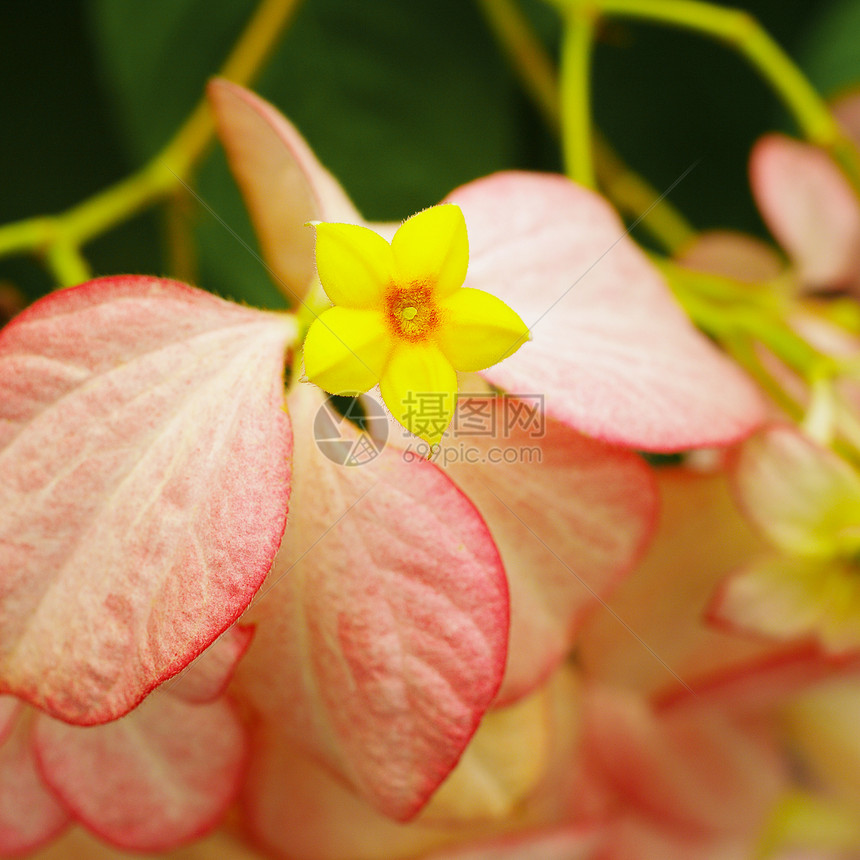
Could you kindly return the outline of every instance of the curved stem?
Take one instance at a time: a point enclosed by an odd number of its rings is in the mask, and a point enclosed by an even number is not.
[[[809,433],[844,457],[860,465],[860,420],[837,386],[838,382],[851,374],[852,366],[843,359],[821,352],[796,333],[786,321],[791,307],[771,293],[759,292],[720,276],[691,271],[669,261],[654,259],[664,273],[677,299],[695,324],[711,336],[743,367],[778,406]],[[759,343],[802,380],[810,400],[803,402],[776,376],[766,369],[756,347]]]
[[[681,212],[671,204],[654,188],[624,163],[600,133],[596,130],[594,140],[596,170],[599,184],[623,214],[633,218],[639,218],[646,213],[640,224],[672,255],[676,254],[696,237],[697,232]]]
[[[833,380],[829,375],[819,375],[812,379],[809,386],[810,396],[809,404],[803,416],[801,426],[805,434],[823,446],[827,447],[832,445],[836,428],[836,401]]]
[[[302,0],[262,0],[223,65],[217,76],[245,85],[253,81],[277,45],[284,30],[300,4]],[[180,178],[187,178],[192,167],[213,137],[214,125],[207,101],[202,98],[191,115],[158,158]]]
[[[43,251],[60,284],[66,286],[74,270],[76,278],[87,270],[79,249],[86,242],[152,204],[170,195],[187,178],[212,138],[214,127],[205,99],[201,99],[190,116],[162,151],[137,172],[59,215],[32,218],[0,227],[0,256],[16,252]],[[262,0],[219,73],[239,83],[248,83],[266,61],[301,0]]]
[[[573,2],[567,10],[562,45],[560,83],[561,125],[563,132],[562,142],[566,171],[570,177],[581,184],[592,188],[596,186],[592,154],[592,130],[590,92],[590,67],[595,25],[595,18],[592,8],[586,3]]]
[[[626,165],[596,128],[592,141],[597,182],[623,215],[636,219],[649,212],[640,224],[668,253],[673,254],[695,237],[696,231],[683,216],[668,200],[660,199],[659,192]],[[513,0],[477,0],[490,28],[506,54],[511,65],[552,132],[558,135],[561,130],[559,89],[555,65],[528,21]]]
[[[796,421],[800,421],[803,415],[803,407],[794,397],[784,390],[764,366],[756,352],[754,341],[750,338],[743,335],[726,339],[723,344],[729,354],[757,383],[761,388],[784,413]]]
[[[188,195],[177,193],[167,199],[164,209],[163,227],[167,252],[168,270],[173,278],[189,283],[197,282],[197,266],[196,249],[193,241],[192,228],[192,217]]]
[[[834,421],[836,430],[844,441],[844,445],[848,446],[848,451],[855,463],[860,464],[860,422],[855,409],[845,401],[844,397],[837,390],[834,394],[835,402],[835,414]]]
[[[175,179],[163,166],[159,156],[137,172],[56,217],[55,225],[65,241],[81,245],[123,220],[135,214],[151,203],[164,197],[173,186]]]
[[[828,369],[836,366],[834,360],[813,347],[783,321],[784,312],[777,303],[778,299],[767,293],[759,295],[756,291],[747,289],[730,279],[717,275],[689,270],[670,261],[652,257],[665,276],[677,299],[697,326],[711,334],[721,343],[740,334],[761,343],[790,368],[809,382]]]
[[[47,251],[46,258],[48,265],[60,287],[69,287],[89,280],[92,276],[89,265],[75,244],[60,240],[52,244]]]
[[[556,134],[560,133],[559,96],[557,73],[554,63],[527,20],[513,0],[478,0],[479,5],[493,33],[505,52],[514,70],[518,75],[523,86],[539,110],[548,126]]]
[[[774,91],[792,115],[808,141],[827,149],[840,165],[860,196],[860,155],[850,140],[846,137],[825,103],[796,64],[748,12],[697,0],[591,0],[602,14],[646,20],[692,30],[724,42],[747,59]]]
[[[56,218],[51,216],[40,216],[8,224],[0,227],[0,257],[15,252],[31,251],[44,247],[54,240],[54,235],[56,231]]]

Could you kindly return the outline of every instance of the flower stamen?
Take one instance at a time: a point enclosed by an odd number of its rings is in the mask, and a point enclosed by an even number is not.
[[[426,340],[439,325],[439,312],[430,287],[426,285],[415,285],[404,288],[392,283],[386,294],[387,315],[391,329],[394,334],[411,342]]]

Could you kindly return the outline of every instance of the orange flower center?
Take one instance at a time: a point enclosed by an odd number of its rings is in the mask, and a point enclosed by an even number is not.
[[[408,341],[415,342],[427,339],[438,326],[440,321],[438,309],[434,300],[432,288],[425,284],[414,284],[404,287],[393,284],[386,290],[386,315],[390,328],[395,335]]]

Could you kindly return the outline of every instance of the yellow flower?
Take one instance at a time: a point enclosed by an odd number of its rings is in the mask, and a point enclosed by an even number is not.
[[[310,327],[304,345],[305,374],[309,380],[332,394],[356,395],[378,384],[386,406],[403,426],[432,445],[439,441],[454,415],[458,385],[456,372],[483,370],[515,352],[528,339],[528,329],[518,315],[497,297],[477,289],[463,288],[469,256],[466,226],[460,207],[445,203],[417,213],[402,224],[390,243],[367,227],[348,224],[317,223],[316,262],[321,285],[335,306],[322,313]]]

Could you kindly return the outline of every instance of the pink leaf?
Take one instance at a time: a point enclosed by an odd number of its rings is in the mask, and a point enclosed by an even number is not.
[[[835,163],[821,149],[776,134],[763,137],[756,144],[751,154],[750,175],[753,192],[762,214],[770,229],[798,266],[803,281],[811,287],[830,287],[845,286],[857,277],[860,266],[860,206],[850,186]]]
[[[423,825],[420,820],[405,825],[387,818],[349,790],[342,782],[284,738],[275,724],[255,738],[250,770],[243,792],[243,806],[246,824],[255,843],[261,846],[267,857],[285,857],[305,860],[387,860],[421,857],[429,849],[452,841],[462,830],[449,831],[436,825]]]
[[[420,460],[408,464],[393,447],[366,465],[347,467],[329,461],[312,442],[313,416],[323,399],[305,385],[290,396],[297,437],[295,503],[282,550],[270,579],[247,618],[259,622],[258,633],[236,677],[271,725],[300,743],[340,774],[388,816],[406,820],[416,813],[455,764],[498,688],[504,668],[508,629],[508,590],[498,553],[482,519],[464,495],[435,466]]]
[[[860,655],[829,655],[813,644],[801,643],[714,671],[711,675],[699,678],[692,685],[692,691],[677,688],[660,697],[656,704],[662,709],[709,707],[739,716],[759,715],[784,705],[799,694],[822,681],[846,677],[857,678],[860,671]]]
[[[554,735],[558,685],[547,683],[513,705],[489,709],[457,764],[421,812],[420,820],[424,823],[453,828],[462,825],[509,821],[520,813],[525,805],[544,785],[557,753]],[[566,724],[562,731],[573,734],[576,725]]]
[[[308,221],[319,220],[361,223],[361,218],[335,179],[324,169],[297,130],[272,106],[244,88],[225,80],[215,80],[210,83],[207,92],[217,123],[219,136],[226,151],[229,163],[249,210],[264,257],[278,286],[294,302],[302,299],[312,284],[315,272],[314,257],[314,232],[307,225]]]
[[[231,707],[223,699],[207,705],[191,705],[169,695],[157,694],[133,712],[109,724],[96,727],[73,726],[40,714],[35,727],[36,752],[46,781],[78,819],[101,838],[121,848],[140,851],[164,851],[193,840],[214,828],[238,791],[247,753],[243,729]]]
[[[569,821],[570,780],[581,704],[572,668],[565,667],[554,675],[547,689],[535,694],[550,710],[547,728],[551,739],[548,762],[551,768],[534,792],[501,818],[480,823],[442,822],[432,814],[438,794],[417,818],[405,825],[387,818],[348,790],[342,781],[303,754],[282,735],[276,722],[268,723],[256,736],[252,761],[242,800],[252,837],[274,855],[307,860],[388,860],[424,857],[433,849],[461,844],[468,839],[471,846],[485,848],[484,839],[528,826],[533,828],[547,822]],[[583,847],[591,828],[587,826],[529,834],[541,848],[545,844]],[[531,846],[525,834],[485,845],[487,850],[502,850],[512,844]],[[461,797],[470,805],[472,783],[460,784]],[[463,759],[450,777],[455,782],[462,776]],[[543,856],[523,851],[524,860]],[[513,755],[516,748],[500,755]],[[584,841],[575,841],[574,832]]]
[[[680,264],[694,270],[718,275],[746,282],[759,283],[772,280],[781,274],[785,265],[778,252],[770,245],[761,240],[740,232],[712,230],[700,234],[690,243],[683,248],[677,259]]]
[[[428,855],[425,860],[527,860],[593,860],[602,834],[594,826],[557,827],[525,833],[521,833]]]
[[[119,850],[105,843],[82,828],[78,827],[70,830],[47,849],[35,856],[39,860],[140,860],[141,855]],[[225,827],[194,843],[165,855],[172,860],[269,860],[248,845],[243,838],[232,834]]]
[[[289,489],[290,429],[283,407],[283,356],[294,329],[288,318],[243,308],[172,281],[131,276],[102,279],[47,297],[16,318],[0,334],[0,578],[0,689],[11,691],[62,719],[87,725],[113,719],[129,710],[151,689],[186,665],[238,617],[252,597],[274,559],[284,526]]]
[[[515,409],[517,400],[482,401],[492,407],[497,422],[491,435],[470,436],[461,432],[451,443],[450,453],[459,458],[446,469],[484,516],[502,555],[511,592],[511,628],[508,664],[497,704],[517,699],[539,685],[566,655],[585,616],[627,574],[643,552],[656,526],[658,502],[652,473],[640,457],[587,438],[548,417],[540,435],[531,439],[533,431],[520,427],[506,428],[505,412]],[[461,414],[469,415],[469,400],[460,403]],[[443,448],[440,458],[450,454]]]
[[[702,618],[717,584],[732,570],[761,548],[761,543],[733,504],[725,474],[702,475],[680,468],[657,469],[661,507],[659,530],[644,559],[608,600],[612,612],[598,606],[586,622],[577,642],[580,663],[587,674],[646,695],[666,687],[682,687],[678,679],[690,683],[702,675],[733,664],[742,663],[770,647],[713,630]]]
[[[219,698],[226,689],[239,662],[249,647],[255,632],[254,628],[235,624],[224,633],[178,675],[166,683],[164,690],[188,702],[200,704],[212,702]]]
[[[2,744],[13,730],[16,721],[23,706],[20,700],[12,696],[0,696],[0,744]]]
[[[26,854],[53,840],[68,826],[70,819],[68,814],[49,791],[38,772],[31,746],[29,720],[20,717],[0,748],[0,855],[8,857]]]
[[[668,827],[644,816],[635,814],[622,817],[611,824],[610,835],[598,860],[747,860],[754,855],[755,838],[748,836],[741,839],[710,834],[692,833],[688,830]],[[780,855],[779,860],[788,860]]]
[[[696,331],[673,299],[660,274],[627,236],[619,218],[603,199],[561,177],[521,173],[503,173],[473,182],[455,191],[448,199],[462,206],[469,232],[471,259],[466,285],[492,292],[512,306],[532,329],[532,340],[511,357],[481,374],[510,393],[545,393],[547,413],[585,434],[626,446],[663,451],[729,443],[750,433],[764,417],[759,394],[738,368]]]
[[[831,111],[841,124],[845,131],[858,147],[860,147],[860,89],[854,87],[835,101],[831,106]]]
[[[595,688],[586,699],[583,747],[593,767],[622,795],[628,808],[636,809],[663,825],[686,832],[735,834],[754,831],[787,779],[776,751],[756,733],[732,723],[724,714],[691,704],[687,710],[661,713],[660,718],[640,699],[626,692]]]

